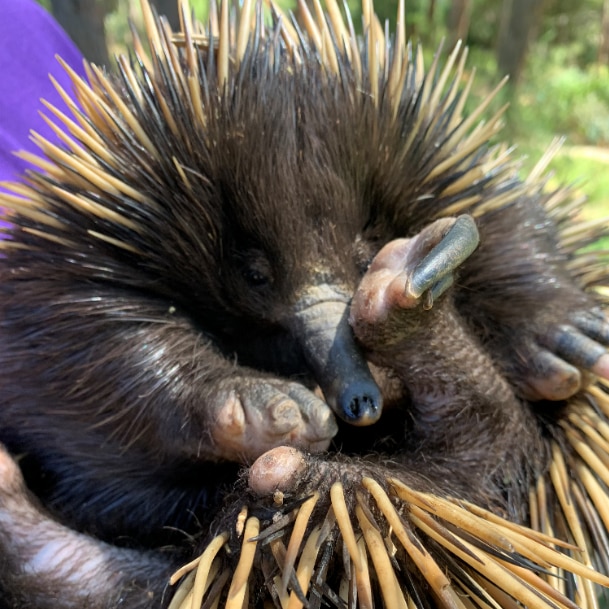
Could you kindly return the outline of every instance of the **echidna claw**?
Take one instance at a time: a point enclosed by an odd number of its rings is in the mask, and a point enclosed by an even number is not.
[[[429,306],[424,308],[430,308],[433,306],[433,302],[439,298],[447,289],[453,285],[454,281],[454,274],[451,273],[447,275],[433,285],[427,292],[429,300]]]
[[[416,267],[410,279],[408,287],[411,295],[417,298],[422,296],[427,290],[431,290],[435,299],[451,285],[453,280],[452,275],[475,250],[479,243],[479,233],[473,218],[467,215],[462,215],[456,219],[452,225],[441,239]],[[433,229],[435,223],[428,228]]]
[[[598,308],[588,312],[579,312],[571,317],[573,324],[591,338],[605,345],[609,345],[609,322],[603,311]]]
[[[560,326],[554,335],[556,353],[560,355],[567,361],[583,370],[587,370],[602,378],[609,379],[609,354],[606,349],[609,344],[609,323],[602,312],[593,311],[588,313],[578,313],[572,316],[573,325]]]
[[[599,343],[585,335],[578,329],[572,326],[566,325],[561,325],[554,332],[550,339],[551,346],[554,350],[556,354],[562,357],[567,361],[581,369],[592,370],[598,360],[606,354],[606,349]]]
[[[579,312],[571,316],[571,324],[559,325],[546,335],[539,339],[540,345],[536,348],[529,362],[532,370],[527,379],[527,383],[533,391],[533,399],[563,400],[569,398],[580,390],[586,371],[609,380],[609,354],[606,349],[609,344],[609,323],[602,312],[594,310],[587,312]]]
[[[422,327],[418,313],[431,310],[454,282],[456,272],[475,250],[479,242],[479,234],[474,220],[468,215],[455,218],[441,218],[428,225],[412,238],[395,239],[384,246],[374,258],[353,297],[351,302],[350,323],[360,343],[373,352],[393,350],[395,345],[410,338],[412,331]]]
[[[530,370],[527,380],[529,389],[524,396],[534,400],[540,399],[558,401],[567,399],[579,391],[581,384],[581,373],[577,368],[545,349],[537,349],[529,360]]]

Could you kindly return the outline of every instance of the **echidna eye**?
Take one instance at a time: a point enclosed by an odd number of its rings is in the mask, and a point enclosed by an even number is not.
[[[269,285],[273,280],[273,274],[272,269],[267,257],[258,249],[242,252],[240,256],[241,260],[241,273],[246,282],[252,287],[259,288]]]
[[[270,284],[270,277],[262,272],[256,269],[249,268],[243,270],[243,275],[248,284],[254,287],[259,287]]]

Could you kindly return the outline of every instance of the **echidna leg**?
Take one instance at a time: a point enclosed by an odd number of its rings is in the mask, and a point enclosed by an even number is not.
[[[0,606],[15,609],[30,608],[43,609],[101,609],[109,607],[127,606],[131,609],[160,607],[168,578],[175,566],[159,552],[147,553],[129,549],[115,547],[73,531],[55,521],[39,507],[37,502],[27,489],[17,465],[0,444],[0,551],[2,558],[0,565]]]
[[[439,445],[443,453],[461,454],[469,460],[483,459],[489,445],[520,463],[524,462],[523,454],[513,439],[519,434],[523,444],[535,426],[524,404],[516,398],[511,388],[494,363],[462,320],[453,303],[453,291],[447,288],[439,298],[431,298],[435,285],[441,285],[456,272],[465,255],[453,256],[449,272],[439,271],[439,281],[431,277],[421,284],[429,288],[427,292],[413,286],[421,268],[429,267],[429,257],[440,251],[439,259],[445,265],[444,240],[448,236],[448,250],[473,251],[473,231],[467,224],[458,226],[456,219],[442,219],[431,224],[412,239],[400,239],[390,242],[377,254],[353,297],[350,318],[356,336],[367,350],[367,356],[373,364],[393,370],[409,390],[417,440],[430,450]],[[457,233],[457,245],[451,241]],[[476,438],[468,432],[476,429]],[[458,242],[463,238],[466,246]]]
[[[51,296],[42,305],[31,298],[26,308],[20,306],[4,314],[16,317],[7,336],[3,362],[10,360],[12,365],[27,354],[35,358],[30,383],[15,383],[14,415],[11,420],[6,405],[3,415],[15,425],[30,414],[29,408],[45,410],[44,404],[63,404],[54,420],[58,426],[72,429],[81,425],[95,427],[92,423],[97,420],[110,437],[120,438],[124,449],[132,448],[156,455],[161,441],[162,453],[178,459],[201,460],[225,459],[238,462],[249,462],[273,446],[292,444],[311,451],[326,450],[337,430],[334,416],[326,403],[303,385],[236,364],[232,355],[225,357],[190,318],[178,310],[167,315],[167,305],[141,295],[119,290],[108,290],[76,295],[66,288],[61,295]],[[100,388],[74,398],[73,386],[80,384],[79,378],[86,378],[88,385]],[[61,367],[48,364],[62,359],[79,361],[65,375]],[[37,415],[15,435],[27,441]],[[34,346],[27,337],[33,334],[32,327],[48,338]],[[73,444],[67,441],[50,449],[53,453],[69,451]],[[57,332],[55,328],[77,323],[77,332]],[[99,311],[88,306],[91,299],[104,302]],[[89,361],[99,361],[92,370],[86,369]],[[116,322],[116,311],[121,311],[120,322]],[[92,434],[84,433],[75,435],[81,438]]]
[[[568,399],[582,388],[593,374],[609,377],[609,360],[604,351],[609,344],[609,325],[603,313],[598,310],[598,301],[593,294],[582,289],[581,279],[571,273],[569,262],[573,255],[563,251],[556,226],[537,197],[524,197],[505,207],[477,217],[477,223],[480,233],[480,246],[464,265],[460,280],[460,289],[455,292],[455,305],[473,332],[483,338],[486,347],[519,397],[532,401]]]

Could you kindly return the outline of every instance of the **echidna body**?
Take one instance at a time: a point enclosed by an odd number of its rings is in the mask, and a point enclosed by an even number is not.
[[[314,20],[303,6],[306,35],[280,16],[268,27],[247,2],[232,21],[225,2],[218,22],[212,17],[208,31],[197,29],[183,6],[183,33],[173,37],[144,4],[152,60],[138,48],[133,64],[122,58],[115,79],[91,67],[89,85],[76,77],[72,118],[50,109],[62,147],[38,139],[45,156],[1,204],[13,211],[0,262],[0,439],[19,460],[29,486],[56,520],[73,529],[112,544],[151,551],[171,540],[174,558],[134,559],[117,586],[95,590],[94,608],[116,603],[122,586],[146,587],[149,569],[156,574],[191,551],[175,529],[193,534],[209,526],[236,480],[239,464],[248,464],[269,449],[286,444],[322,454],[322,475],[305,477],[295,501],[317,487],[323,493],[339,476],[355,488],[365,473],[398,478],[415,489],[468,500],[519,522],[528,522],[530,487],[547,472],[567,401],[580,390],[588,372],[609,376],[605,351],[609,330],[597,298],[583,289],[605,278],[588,264],[582,279],[574,252],[596,233],[559,235],[569,217],[566,191],[543,194],[543,162],[524,182],[508,152],[488,146],[501,117],[478,123],[487,101],[471,117],[462,118],[464,58],[453,52],[442,71],[436,61],[425,75],[420,52],[405,44],[402,32],[386,41],[369,6],[365,12],[366,37],[361,47],[332,6]],[[3,586],[25,603],[40,602],[43,595],[10,588],[18,567],[10,566]],[[326,454],[337,430],[332,411],[345,421],[334,445],[349,447],[351,459]],[[124,592],[134,607],[162,601]]]

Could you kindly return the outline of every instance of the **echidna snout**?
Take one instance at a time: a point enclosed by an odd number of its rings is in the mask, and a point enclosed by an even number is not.
[[[336,401],[336,407],[338,414],[348,422],[357,425],[367,425],[376,421],[382,412],[381,396],[377,386],[374,382],[367,379],[357,379],[349,383],[339,395]]]
[[[362,426],[373,424],[379,419],[382,412],[382,394],[372,376],[364,356],[356,342],[349,321],[349,298],[338,288],[323,283],[308,289],[297,305],[292,330],[303,349],[307,362],[324,394],[325,399],[337,416],[353,425]]]

